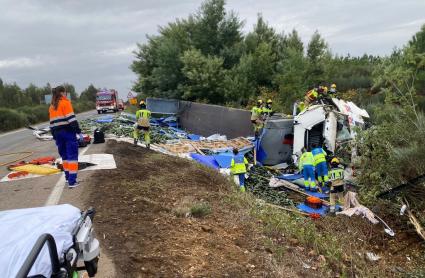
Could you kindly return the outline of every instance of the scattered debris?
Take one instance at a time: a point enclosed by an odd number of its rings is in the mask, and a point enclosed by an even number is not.
[[[366,257],[369,261],[374,262],[375,262],[381,259],[381,257],[377,255],[372,252],[367,252],[366,255]]]
[[[348,192],[345,196],[345,206],[343,211],[339,212],[336,213],[346,215],[350,217],[353,215],[362,215],[362,216],[367,218],[371,223],[376,224],[380,222],[385,226],[384,230],[388,235],[393,236],[395,235],[394,231],[378,216],[374,214],[371,210],[364,206],[359,203],[356,196],[357,194],[354,192]]]
[[[0,180],[0,182],[5,182],[13,180],[33,178],[48,175],[62,173],[61,164],[62,162],[60,158],[51,163],[48,163],[40,165],[30,164],[24,161],[18,165],[10,169],[12,172],[7,175]],[[91,154],[89,155],[85,155],[79,156],[79,169],[83,171],[88,170],[108,170],[116,168],[116,164],[113,155],[109,154]],[[46,160],[48,158],[43,158]],[[26,172],[28,174],[23,174]]]
[[[25,176],[29,174],[27,171],[17,171],[19,172],[14,172],[7,175],[8,178],[11,179],[19,178]]]
[[[371,210],[359,203],[356,196],[357,194],[354,192],[348,192],[345,196],[345,206],[343,211],[341,212],[337,212],[337,214],[342,214],[350,217],[354,215],[360,215],[367,218],[371,223],[375,224],[379,223],[374,214]]]
[[[37,165],[27,164],[28,165],[18,166],[11,169],[14,171],[18,171],[16,172],[23,171],[24,171],[28,173],[39,175],[49,175],[59,173],[61,170],[54,167],[45,166],[41,165]]]
[[[409,204],[405,197],[404,199],[403,202],[403,208],[404,206],[407,210],[408,215],[410,223],[414,226],[417,233],[424,241],[425,239],[425,231],[421,224],[417,218],[412,212],[409,206]]]

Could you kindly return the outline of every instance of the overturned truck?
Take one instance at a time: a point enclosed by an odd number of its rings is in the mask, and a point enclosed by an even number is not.
[[[321,102],[310,106],[300,113],[289,117],[277,114],[266,121],[260,144],[262,155],[257,158],[263,165],[274,165],[286,162],[296,161],[303,147],[308,147],[315,143],[323,146],[328,152],[341,157],[351,156],[353,152],[350,145],[356,133],[356,128],[363,128],[365,124],[365,119],[369,118],[368,113],[351,102],[333,98],[326,102]],[[147,98],[147,107],[155,115],[175,116],[183,129],[206,137],[216,133],[225,134],[228,138],[247,137],[253,136],[253,131],[250,119],[250,111],[213,105],[176,100],[153,98]],[[348,157],[345,161],[351,161],[351,157]]]
[[[300,113],[289,118],[285,118],[281,116],[274,116],[267,120],[265,126],[263,135],[261,139],[261,146],[264,154],[260,162],[266,165],[273,165],[284,162],[296,161],[300,154],[303,147],[310,147],[314,144],[322,146],[326,149],[328,153],[339,156],[351,161],[355,153],[355,148],[350,144],[355,136],[357,128],[363,129],[365,125],[365,120],[370,117],[366,110],[360,108],[352,102],[347,102],[333,97],[332,102],[316,104],[310,106]]]

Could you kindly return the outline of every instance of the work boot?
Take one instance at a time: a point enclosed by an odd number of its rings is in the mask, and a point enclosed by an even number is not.
[[[245,192],[246,191],[245,186],[240,186],[240,192]]]
[[[75,183],[71,185],[72,184],[68,184],[68,188],[72,189],[73,188],[78,187],[80,184],[80,182],[78,181],[76,182]]]
[[[136,146],[137,145],[137,141],[139,140],[135,139],[134,140],[134,145]]]
[[[146,144],[146,148],[149,149],[150,149],[150,144]]]

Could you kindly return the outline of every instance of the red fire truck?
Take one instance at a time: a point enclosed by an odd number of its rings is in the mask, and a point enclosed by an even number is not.
[[[117,112],[119,108],[118,107],[118,93],[116,90],[112,89],[108,90],[109,89],[103,89],[99,91],[98,90],[96,97],[96,108],[98,112],[98,114],[106,112],[111,109],[113,112]]]

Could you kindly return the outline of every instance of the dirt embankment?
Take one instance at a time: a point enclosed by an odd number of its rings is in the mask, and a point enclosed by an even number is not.
[[[395,219],[380,213],[396,231],[396,237],[392,238],[386,235],[381,225],[374,225],[358,217],[349,218],[344,216],[328,217],[314,221],[308,218],[298,217],[279,211],[259,209],[254,200],[249,194],[237,194],[227,178],[214,171],[187,160],[164,155],[125,143],[107,141],[107,153],[113,153],[119,169],[95,173],[88,181],[89,205],[96,207],[95,228],[103,248],[113,260],[119,277],[334,277],[341,273],[348,277],[382,277],[403,276],[415,269],[421,268],[421,254],[423,247],[413,233],[402,230],[405,225],[402,219]],[[367,252],[375,253],[381,257],[376,263],[365,258]]]
[[[231,189],[228,180],[221,175],[189,161],[160,154],[124,143],[108,142],[107,152],[114,154],[119,169],[100,173],[91,178],[92,187],[90,200],[97,210],[95,221],[96,230],[104,248],[108,250],[116,265],[117,271],[123,277],[266,277],[279,276],[272,261],[270,252],[265,251],[263,236],[256,221],[249,216],[249,212],[238,210],[227,198],[227,192]],[[296,276],[289,267],[288,268],[288,276]]]

